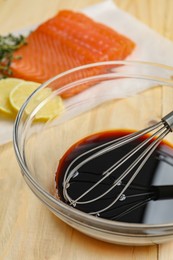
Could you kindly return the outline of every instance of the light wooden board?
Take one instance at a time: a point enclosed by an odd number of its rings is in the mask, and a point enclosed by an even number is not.
[[[0,147],[0,259],[5,260],[31,260],[48,259],[53,260],[58,259],[88,260],[107,259],[140,260],[173,260],[173,242],[158,246],[136,247],[129,247],[113,245],[92,239],[76,231],[59,220],[42,205],[29,189],[22,178],[13,150],[12,144],[8,144]],[[59,9],[66,8],[82,8],[100,1],[92,0],[85,0],[81,1],[73,0],[56,0],[52,1],[42,0],[0,0],[0,34],[14,31],[43,21],[56,13]],[[116,3],[123,9],[132,14],[155,30],[167,37],[173,40],[173,33],[172,29],[173,21],[173,0],[117,0]],[[173,109],[173,89],[166,87],[154,89],[146,92],[146,106],[144,102],[142,109],[145,120],[144,125],[149,124],[152,120],[156,120],[165,113]],[[139,101],[134,98],[134,100],[117,102],[116,106],[122,113],[122,118],[127,109],[133,110],[133,124],[139,120],[139,113],[134,108]],[[88,121],[92,126],[92,122],[99,119],[97,112],[93,114],[88,114]],[[148,103],[151,96],[152,96],[153,110],[151,104]],[[121,126],[121,120],[117,123]],[[108,106],[108,113],[110,108]]]

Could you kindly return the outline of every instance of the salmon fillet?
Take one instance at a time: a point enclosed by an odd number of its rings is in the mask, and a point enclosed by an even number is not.
[[[18,55],[22,57],[21,59],[12,61],[11,68],[13,73],[13,77],[16,77],[37,82],[42,83],[54,76],[69,69],[83,65],[101,61],[123,60],[131,53],[135,46],[134,42],[110,28],[100,23],[95,22],[84,14],[68,10],[64,10],[59,12],[56,16],[43,23],[27,37],[27,45],[23,46],[14,53],[14,56]],[[88,85],[86,85],[67,93],[67,97],[71,96],[83,90]],[[94,70],[90,70],[88,75],[95,75],[99,71]],[[80,75],[79,78],[86,76],[87,75]]]

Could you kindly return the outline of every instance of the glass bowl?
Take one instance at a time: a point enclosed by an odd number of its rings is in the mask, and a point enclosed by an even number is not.
[[[116,61],[118,62],[107,62],[92,64],[76,68],[61,74],[49,80],[38,88],[24,103],[17,116],[14,127],[14,147],[16,155],[21,171],[26,182],[35,195],[59,218],[76,229],[92,237],[109,242],[114,243],[128,245],[143,245],[161,243],[173,238],[173,217],[166,222],[142,223],[131,223],[104,219],[87,214],[68,205],[58,198],[55,186],[55,173],[60,160],[69,147],[79,140],[94,133],[112,129],[141,129],[153,123],[153,120],[160,120],[161,114],[161,101],[158,94],[158,102],[154,99],[150,92],[144,90],[152,87],[157,89],[158,86],[173,86],[173,81],[171,77],[173,74],[173,69],[166,66],[140,62]],[[47,103],[57,98],[60,95],[63,99],[63,107],[61,107],[56,115],[47,119],[37,120],[41,109],[46,108]],[[37,94],[45,88],[50,88],[52,91],[40,100],[34,103],[31,102]],[[77,93],[82,89],[82,93]]]

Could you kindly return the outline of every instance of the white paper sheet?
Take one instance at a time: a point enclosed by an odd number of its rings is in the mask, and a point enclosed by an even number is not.
[[[109,26],[130,38],[136,43],[136,47],[134,51],[127,59],[128,60],[148,61],[173,66],[173,43],[152,30],[135,18],[127,13],[121,10],[110,0],[107,0],[101,3],[83,10],[83,12],[92,18]],[[0,144],[3,144],[12,140],[13,122],[0,119]],[[83,99],[84,95],[89,96],[93,96],[97,90],[95,87],[91,88],[77,96],[68,101],[68,103],[77,101],[75,99]],[[133,86],[133,93],[134,91],[138,92],[150,87],[149,85],[144,85],[142,86],[136,86],[136,90]],[[113,93],[115,97],[123,96],[122,93]],[[125,91],[129,95],[129,91],[128,87],[124,89],[124,96],[126,96]],[[28,30],[22,30],[21,32],[22,34],[26,33],[31,30],[31,28]]]

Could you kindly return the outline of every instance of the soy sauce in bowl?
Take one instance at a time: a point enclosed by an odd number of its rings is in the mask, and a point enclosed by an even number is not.
[[[97,217],[124,222],[133,223],[158,224],[167,223],[173,220],[173,147],[167,142],[163,141],[153,153],[129,187],[116,203],[108,209],[96,215]],[[72,198],[77,198],[99,180],[102,173],[136,146],[149,136],[145,136],[116,149],[115,149],[91,161],[80,168],[79,172],[71,182],[69,187],[68,192]],[[56,186],[59,198],[66,203],[67,203],[63,195],[63,180],[66,170],[70,164],[76,157],[92,148],[121,137],[131,133],[131,131],[121,130],[117,130],[115,131],[108,131],[94,134],[84,138],[69,148],[60,161],[56,174]],[[110,192],[100,199],[88,204],[76,204],[75,208],[87,213],[94,212],[109,205],[121,191],[128,181],[134,172],[132,172]],[[106,179],[96,188],[86,195],[85,200],[89,200],[98,196],[109,188],[120,175],[139,155],[142,151],[138,152]],[[77,160],[77,165],[84,158]],[[72,169],[76,165],[74,162]]]

